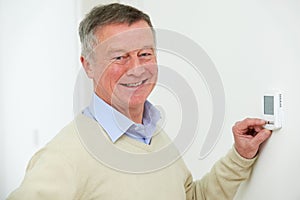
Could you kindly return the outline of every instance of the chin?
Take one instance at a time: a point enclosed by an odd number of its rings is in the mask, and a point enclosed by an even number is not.
[[[132,108],[134,107],[138,107],[144,104],[152,90],[153,89],[148,88],[147,89],[135,91],[134,93],[129,94],[123,93],[123,95],[119,96],[124,100],[120,100],[123,102],[127,102],[127,105]]]
[[[131,108],[143,106],[145,102],[147,99],[147,97],[135,97],[131,98],[128,104]]]

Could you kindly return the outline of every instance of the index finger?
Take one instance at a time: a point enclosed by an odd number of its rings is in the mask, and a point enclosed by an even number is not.
[[[266,121],[262,119],[254,118],[247,118],[245,119],[238,124],[239,128],[240,129],[244,130],[250,128],[248,127],[262,126],[266,124]]]

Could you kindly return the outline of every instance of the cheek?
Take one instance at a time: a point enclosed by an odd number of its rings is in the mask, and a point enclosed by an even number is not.
[[[123,75],[124,75],[125,71],[124,67],[116,66],[110,66],[103,75],[103,79],[102,79],[106,85],[109,84],[112,89],[114,88],[116,84]]]
[[[154,64],[150,64],[147,68],[147,69],[149,72],[150,73],[154,76],[152,77],[157,77],[158,72],[158,68],[157,63],[152,63]]]

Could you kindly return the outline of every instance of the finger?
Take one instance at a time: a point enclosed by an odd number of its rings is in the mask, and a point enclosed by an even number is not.
[[[241,130],[246,130],[250,128],[248,127],[257,127],[262,126],[266,124],[266,121],[261,119],[255,118],[247,118],[245,119],[237,124],[236,123],[237,128]]]
[[[254,129],[256,132],[259,132],[264,129],[262,126],[255,126]]]
[[[266,140],[271,136],[272,131],[271,131],[267,129],[262,129],[261,131],[256,134],[252,141],[254,144],[258,146]]]

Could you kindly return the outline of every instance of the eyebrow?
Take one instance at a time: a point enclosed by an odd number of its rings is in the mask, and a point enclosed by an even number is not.
[[[107,53],[109,54],[118,53],[125,53],[130,52],[130,51],[123,49],[115,48],[113,47],[109,49]],[[154,46],[152,45],[146,45],[141,48],[137,49],[134,50],[152,49],[154,49]]]
[[[111,48],[106,52],[110,54],[113,53],[124,53],[128,52],[124,49],[112,48]]]

